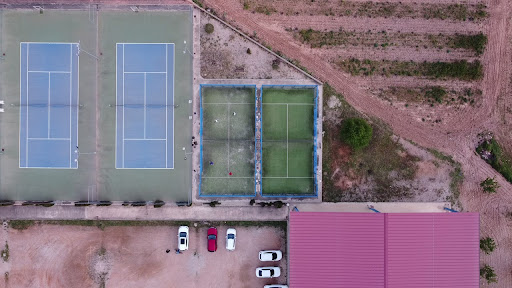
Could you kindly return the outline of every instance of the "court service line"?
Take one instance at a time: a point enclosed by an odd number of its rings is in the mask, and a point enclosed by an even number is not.
[[[160,138],[125,138],[124,141],[166,141],[166,139]]]
[[[203,105],[207,104],[208,105],[224,105],[228,104],[239,105],[255,105],[255,103],[231,103],[227,102],[225,103],[203,103]]]
[[[289,128],[288,127],[288,122],[289,118],[288,113],[289,115],[288,110],[288,106],[289,108],[288,104],[286,105],[287,111],[286,109],[287,113],[286,123],[287,125],[287,178],[289,174],[288,170],[289,172],[288,164],[289,166],[288,149],[289,151],[288,145],[289,147],[288,137],[289,133],[288,132]]]
[[[254,176],[252,177],[242,177],[226,176],[220,176],[218,177],[214,176],[210,176],[208,177],[204,176],[201,178],[206,179],[204,178],[220,179],[230,179],[228,178],[243,179],[254,178]]]
[[[261,103],[264,105],[290,105],[307,106],[313,106],[316,104],[306,103]]]
[[[122,107],[123,115],[123,119],[122,130],[123,128],[122,135],[123,140],[122,143],[122,168],[126,167],[125,166],[125,148],[124,150],[125,137],[124,133],[125,129],[125,111],[124,107],[125,101],[125,79],[124,75],[125,55],[125,44],[122,44],[122,54],[123,58],[122,65],[123,78],[122,89],[122,101],[123,109]]]
[[[45,70],[47,71],[41,70],[31,70],[26,72],[33,73],[56,73],[65,74],[69,74],[72,72],[68,71],[53,71]]]
[[[172,49],[173,53],[172,58],[173,56],[173,62],[172,81],[172,91],[173,99],[172,97],[173,111],[172,115],[173,117],[172,122],[173,128],[172,139],[173,137],[172,144],[172,148],[173,158],[172,169],[174,169],[175,155],[174,151],[175,149],[175,112],[174,108],[175,104],[175,59],[176,61],[175,54],[175,46],[173,42],[172,45]],[[170,44],[165,45],[169,47]]]
[[[230,172],[230,165],[229,167],[230,161],[229,163],[230,157],[230,117],[230,104],[229,102],[227,106],[228,114],[228,119],[227,136],[228,147],[227,156],[227,162],[228,172]]]
[[[146,127],[147,123],[146,108],[146,78],[147,74],[145,72],[144,75],[144,100],[143,98],[144,106],[144,127],[143,125],[144,133],[144,139],[146,139]]]
[[[26,143],[25,150],[26,156],[25,161],[26,159],[25,167],[28,167],[28,139],[29,133],[28,122],[29,108],[28,110],[29,104],[29,94],[28,96],[29,88],[28,90],[29,84],[28,70],[29,68],[29,44],[27,44],[27,49],[26,54],[27,52],[26,61],[26,71],[27,69],[26,76],[26,101],[27,105],[26,110]]]
[[[267,176],[269,177],[261,177],[264,178],[279,179],[311,179],[315,177],[273,177]]]
[[[167,108],[168,102],[168,45],[165,45],[166,49],[165,55],[166,61],[165,82],[165,90],[166,88],[165,97],[166,108],[165,111],[165,158],[166,168],[168,168],[168,106]]]
[[[48,138],[50,138],[50,134],[51,116],[51,109],[50,111],[51,103],[51,96],[50,92],[51,80],[51,74],[52,73],[48,72],[48,126],[47,128]]]
[[[69,75],[70,81],[70,92],[69,99],[70,103],[69,112],[70,120],[69,118],[70,130],[69,128],[70,135],[70,139],[72,136],[72,108],[71,110],[72,102],[72,93],[73,89],[72,80],[73,77],[72,72],[73,64],[72,66],[73,56],[73,45],[70,45],[70,77]],[[71,168],[72,164],[72,150],[73,152],[71,140],[70,141],[70,145],[69,164],[69,168]],[[77,140],[78,142],[78,137]]]
[[[127,72],[123,72],[123,74],[164,74],[168,73],[164,71],[160,72],[156,71],[157,72],[153,71],[148,71],[150,72],[146,71],[141,72],[131,71],[125,71]]]
[[[65,141],[69,141],[72,139],[68,138],[40,138],[34,137],[32,138],[28,138],[28,140],[50,140]]]

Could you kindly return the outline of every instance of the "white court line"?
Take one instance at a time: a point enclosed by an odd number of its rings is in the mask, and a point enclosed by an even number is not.
[[[125,79],[124,75],[125,55],[125,44],[122,44],[123,61],[122,62],[123,81],[122,86],[123,84],[122,101],[122,105],[123,105],[122,109],[123,113],[122,138],[123,139],[122,144],[122,168],[126,167],[125,166],[125,151],[124,142],[125,136],[124,138],[125,124],[125,110],[124,106],[125,102]]]
[[[76,101],[78,102],[75,104],[79,106],[80,97],[79,93],[80,81],[80,75],[79,70],[80,72],[80,66],[79,61],[80,63],[80,58],[78,54],[77,53],[76,59],[77,57],[77,76],[76,74],[77,82],[76,84],[77,88],[77,97]],[[76,121],[76,146],[78,146],[78,130],[79,116],[80,114],[77,108],[76,113],[77,118]],[[71,45],[76,45],[78,51],[79,47],[79,44],[76,43]],[[77,162],[76,168],[78,169],[78,167],[79,163]],[[95,85],[96,89],[96,94],[97,92],[97,84]],[[74,77],[73,73],[72,75],[71,73],[70,77]],[[116,60],[117,62],[117,57]]]
[[[208,105],[225,105],[229,104],[240,105],[255,105],[255,103],[231,103],[227,102],[225,103],[202,103],[203,105],[207,104]]]
[[[146,138],[125,138],[124,141],[166,141],[166,139],[162,139]]]
[[[206,178],[221,179],[226,179],[231,178],[240,179],[238,178],[243,179],[254,178],[254,176],[252,177],[235,177],[231,176],[217,177],[214,176],[210,177],[202,177],[203,179]]]
[[[166,45],[166,50],[165,55],[166,61],[165,82],[165,90],[166,88],[165,97],[166,108],[165,111],[165,138],[166,142],[165,145],[165,157],[166,169],[168,166],[168,116],[168,110],[169,108],[167,107],[168,103],[168,45]]]
[[[142,74],[144,75],[144,95],[143,93],[144,97],[143,101],[144,103],[144,121],[143,125],[144,133],[144,139],[146,139],[146,128],[147,124],[146,103],[146,78],[147,74],[146,73]]]
[[[172,45],[173,49],[173,67],[172,78],[173,82],[172,83],[173,95],[173,99],[172,101],[174,107],[175,103],[175,97],[174,99],[175,91],[175,47],[174,43],[170,44],[166,44],[168,45]],[[174,169],[175,155],[174,156],[175,140],[175,136],[174,138],[175,132],[175,112],[173,109],[173,135],[172,133],[173,140],[173,144],[172,148],[173,154],[173,158],[172,169]]]
[[[52,73],[48,72],[48,126],[47,128],[48,138],[50,138],[50,134],[51,116],[51,109],[50,111],[51,104],[51,100],[50,95],[51,95],[50,91],[51,81],[51,74]]]
[[[65,141],[69,141],[72,139],[68,138],[26,138],[29,140],[52,140]]]
[[[229,163],[230,155],[230,117],[230,105],[229,102],[227,106],[228,114],[228,119],[227,136],[228,147],[227,156],[227,164],[228,172],[230,172],[230,166],[229,168],[230,161]]]
[[[72,93],[73,89],[72,82],[73,75],[71,74],[72,72],[73,51],[73,47],[74,46],[70,45],[70,85],[69,89],[70,89],[69,99],[70,103],[69,112],[69,117],[70,115],[69,121],[70,127],[69,131],[70,139],[72,136],[72,107],[71,109],[72,103]],[[71,141],[70,142],[69,164],[69,168],[71,168],[72,164],[72,157],[73,153],[72,152],[73,150]]]
[[[160,72],[152,71],[154,72],[139,72],[129,71],[125,71],[127,72],[123,72],[123,74],[164,74],[168,73],[164,71]]]
[[[25,167],[28,167],[28,137],[29,135],[28,122],[29,108],[28,110],[29,104],[29,94],[28,96],[29,90],[28,91],[29,83],[28,71],[29,67],[29,44],[27,44],[27,48],[26,53],[27,53],[26,60],[26,70],[27,68],[26,77],[26,101],[27,105],[26,110],[26,148],[25,146],[26,154],[26,163]]]
[[[28,71],[26,72],[33,73],[56,73],[65,74],[69,74],[72,72],[66,71],[55,71],[45,70],[47,71],[43,70],[30,70],[32,71]]]
[[[261,103],[264,105],[291,105],[308,106],[313,106],[316,104],[306,103]]]
[[[287,111],[287,117],[286,121],[287,127],[287,178],[289,174],[289,169],[288,167],[289,163],[288,148],[289,144],[288,139],[288,129],[289,131],[288,124],[288,120],[289,118],[288,113],[289,115],[288,110],[288,104],[286,105]]]
[[[264,178],[279,179],[311,179],[315,177],[261,177]]]

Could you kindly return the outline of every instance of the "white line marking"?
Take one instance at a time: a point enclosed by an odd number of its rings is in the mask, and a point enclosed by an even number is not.
[[[173,49],[173,56],[172,54],[173,60],[173,66],[172,81],[173,79],[172,86],[173,90],[172,92],[173,97],[172,102],[174,107],[175,103],[175,58],[175,45],[173,44],[167,44],[167,46],[170,45],[172,45]],[[174,169],[175,153],[174,155],[175,142],[175,136],[174,138],[175,132],[175,112],[173,109],[173,132],[171,136],[172,136],[173,140],[173,144],[172,148],[173,158],[172,169]]]
[[[223,179],[231,179],[229,178],[233,179],[231,178],[239,179],[237,178],[245,179],[254,178],[254,176],[252,177],[236,177],[232,176],[220,177],[213,177],[215,176],[209,177],[203,177],[205,176],[201,177],[204,179],[205,178],[209,178],[218,179],[216,178]]]
[[[27,52],[26,61],[26,70],[27,68],[26,77],[27,81],[26,86],[26,101],[27,105],[26,112],[27,110],[26,117],[26,148],[25,146],[26,154],[26,163],[25,167],[28,167],[28,144],[29,130],[28,126],[29,111],[28,107],[29,107],[29,81],[28,73],[29,65],[29,44],[27,44],[26,54]]]
[[[48,125],[47,130],[48,138],[50,138],[50,125],[51,113],[50,108],[51,104],[50,93],[51,79],[51,75],[49,71],[48,74]]]
[[[164,74],[168,73],[166,71],[158,72],[135,72],[125,71],[127,72],[123,72],[123,74]]]
[[[66,71],[57,71],[45,70],[47,71],[41,70],[30,70],[32,71],[28,71],[26,72],[33,73],[56,73],[65,74],[69,74],[72,72]]]
[[[72,139],[70,138],[26,138],[29,140],[57,140],[62,141],[60,140],[64,141],[63,140],[69,141]]]
[[[311,179],[315,177],[261,177],[264,178],[279,179]]]
[[[288,113],[289,115],[288,110],[288,104],[286,105],[287,111],[287,116],[286,120],[287,130],[287,178],[289,174],[289,163],[288,148],[289,144],[288,139],[288,133],[289,135],[288,130],[289,132],[288,124],[288,120],[289,118]]]
[[[166,50],[165,54],[166,60],[165,82],[165,90],[166,88],[165,97],[166,108],[165,111],[165,137],[166,141],[165,145],[165,159],[166,167],[168,167],[168,117],[168,110],[169,108],[167,107],[168,103],[168,45],[166,45]]]
[[[118,167],[118,161],[117,163],[119,150],[118,143],[118,119],[119,115],[117,107],[118,105],[118,92],[119,94],[118,87],[118,80],[119,76],[118,65],[118,44],[116,44],[116,115],[115,134],[115,150],[116,148],[115,155],[115,164],[116,170]]]
[[[203,105],[224,105],[228,104],[239,105],[255,105],[255,103],[231,103],[225,102],[227,103],[203,103]]]
[[[70,103],[69,101],[70,106],[69,113],[70,118],[69,119],[70,129],[69,127],[70,136],[69,136],[71,139],[72,135],[72,93],[73,89],[72,80],[72,72],[73,64],[72,66],[73,56],[73,47],[74,46],[70,45],[70,77],[69,75],[70,81],[70,85],[69,90],[70,88],[69,99]],[[71,141],[70,140],[69,167],[70,169],[72,165],[72,150],[73,152],[72,145]]]
[[[77,80],[76,87],[77,85],[76,105],[73,106],[79,106],[79,98],[80,98],[79,94],[80,80],[79,82],[80,76],[79,69],[80,65],[79,63],[80,59],[78,53],[76,57],[77,59],[77,68],[76,66],[77,71],[77,75],[76,76]],[[78,147],[78,132],[79,114],[78,109],[77,107],[76,114],[77,117],[76,122],[76,144]],[[76,45],[78,51],[79,49],[79,44],[74,44],[72,45]],[[78,163],[77,161],[76,167],[78,170]],[[72,73],[70,76],[71,77],[75,77]],[[97,83],[95,85],[97,88]]]
[[[228,172],[230,172],[230,166],[229,168],[230,161],[229,163],[230,157],[230,117],[230,106],[229,102],[227,106],[228,118],[227,136],[228,147],[227,156],[227,162]]]
[[[146,138],[146,127],[147,123],[146,108],[146,78],[147,74],[145,72],[144,75],[144,88],[143,86],[144,92],[143,96],[144,108],[144,124],[143,128],[144,130],[144,134],[143,136],[145,140]]]
[[[123,86],[122,99],[122,103],[123,107],[122,109],[123,113],[122,138],[123,139],[122,144],[122,167],[123,169],[125,167],[124,162],[125,164],[124,154],[125,156],[124,142],[125,136],[124,138],[125,124],[125,113],[124,105],[125,99],[124,95],[125,85],[124,68],[125,60],[124,56],[125,52],[124,49],[125,45],[123,43],[122,47],[122,51],[123,59],[122,63],[123,79],[122,88]]]
[[[316,104],[306,103],[261,103],[264,105],[291,105],[308,106],[313,106]]]
[[[125,138],[124,141],[166,141],[166,139],[162,139],[146,138]]]

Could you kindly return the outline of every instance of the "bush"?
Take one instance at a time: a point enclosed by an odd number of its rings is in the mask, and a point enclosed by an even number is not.
[[[165,202],[161,200],[156,200],[154,203],[154,208],[159,208],[165,205]]]
[[[353,149],[358,150],[364,148],[369,145],[371,139],[373,134],[373,130],[371,126],[364,119],[360,118],[349,118],[343,122],[341,130],[341,139]]]
[[[250,48],[247,48],[246,53],[250,55],[251,54],[253,53],[251,51]]]
[[[252,207],[255,203],[255,199],[251,199],[249,203]]]
[[[495,181],[495,177],[491,178],[488,177],[480,183],[480,185],[485,193],[496,193],[498,188],[500,187],[496,180]]]
[[[479,155],[508,181],[512,183],[512,161],[508,155],[503,152],[501,146],[493,139],[483,141],[476,150]]]
[[[497,282],[497,276],[493,268],[486,264],[485,266],[480,269],[480,277],[482,277],[487,280],[488,284],[489,283]]]
[[[493,251],[494,251],[496,247],[496,243],[495,242],[492,238],[488,237],[484,238],[483,237],[480,241],[480,249],[486,253],[484,254],[489,254]]]
[[[216,201],[212,201],[208,203],[210,207],[215,207],[216,205],[220,205],[221,203],[219,201],[215,200]]]
[[[445,89],[443,87],[437,86],[431,86],[433,87],[429,87],[429,89],[425,91],[425,95],[426,97],[434,100],[439,103],[442,103],[444,97],[447,93]]]
[[[209,23],[208,22],[205,26],[205,32],[209,34],[213,33],[214,32],[214,28],[213,24]]]
[[[484,51],[487,43],[487,36],[480,32],[479,34],[473,35],[456,35],[454,41],[454,47],[458,48],[469,49],[474,50],[477,55],[481,55]]]
[[[280,60],[276,58],[276,60],[275,58],[272,62],[272,69],[276,70],[278,69],[280,64]]]

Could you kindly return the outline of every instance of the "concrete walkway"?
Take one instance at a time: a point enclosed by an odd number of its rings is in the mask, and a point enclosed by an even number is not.
[[[452,208],[449,202],[380,202],[376,203],[358,202],[347,202],[333,203],[323,202],[325,203],[313,204],[290,204],[290,209],[296,206],[299,212],[357,212],[370,213],[373,211],[368,208],[369,203],[377,210],[382,213],[430,213],[447,212],[444,207]]]
[[[246,206],[245,207],[221,206],[214,207],[204,206],[183,207],[171,206],[164,206],[160,208],[154,208],[153,206],[135,207],[113,206],[102,207],[90,206],[86,207],[64,206],[43,207],[37,206],[10,206],[6,207],[0,207],[0,219],[7,220],[20,220],[24,219],[37,220],[139,220],[204,221],[286,221],[289,209],[285,207],[279,209],[272,207]]]

